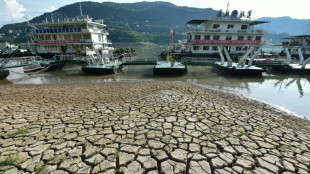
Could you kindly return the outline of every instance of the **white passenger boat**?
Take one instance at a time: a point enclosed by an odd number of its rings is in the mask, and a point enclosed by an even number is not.
[[[164,57],[168,54],[172,54],[176,57],[213,57],[220,58],[219,56],[218,47],[226,47],[228,52],[233,59],[244,55],[250,47],[254,47],[257,50],[261,45],[263,43],[262,38],[265,33],[266,33],[261,24],[268,23],[268,21],[259,21],[251,20],[251,11],[248,12],[247,17],[243,11],[239,15],[237,10],[233,10],[230,16],[227,8],[225,16],[221,10],[219,11],[217,16],[206,17],[205,19],[194,19],[185,23],[191,28],[186,34],[186,40],[181,40],[176,44],[172,44],[171,51],[164,51],[161,56]]]
[[[85,54],[85,47],[87,47],[91,50],[100,50],[100,52],[108,54],[110,50],[113,50],[112,43],[107,37],[109,34],[103,21],[104,20],[97,20],[95,21],[87,15],[83,15],[82,10],[81,11],[81,15],[75,18],[63,18],[61,14],[49,13],[45,14],[45,18],[44,22],[40,23],[30,24],[34,28],[32,31],[31,39],[34,44],[35,49],[36,53],[44,58],[52,58],[56,54],[69,54],[80,53]]]

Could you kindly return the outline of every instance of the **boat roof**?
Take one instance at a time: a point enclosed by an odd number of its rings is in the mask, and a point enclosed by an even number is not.
[[[223,19],[207,20],[209,19],[203,20],[198,20],[194,19],[192,20],[191,20],[187,22],[186,21],[186,25],[199,25],[206,22],[232,22],[245,23],[249,23],[250,25],[251,26],[265,23],[269,23],[271,21],[259,21],[243,20],[239,19],[239,20],[234,19],[234,20],[227,19]]]

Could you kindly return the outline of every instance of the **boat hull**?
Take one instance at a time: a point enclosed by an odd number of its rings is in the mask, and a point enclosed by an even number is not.
[[[0,79],[4,79],[8,76],[10,75],[10,74],[9,70],[5,69],[0,69]]]
[[[173,61],[173,63],[170,61],[157,61],[153,68],[153,73],[156,75],[181,75],[187,73],[187,66],[179,62],[177,62]]]
[[[120,66],[108,68],[96,67],[83,66],[82,69],[83,72],[89,74],[111,74],[118,73],[122,71],[122,65]]]
[[[265,69],[254,68],[256,69],[247,68],[249,69],[245,68],[241,68],[229,67],[218,65],[216,63],[215,67],[220,70],[220,71],[225,73],[227,74],[241,76],[261,76],[263,72],[267,72],[267,70]]]
[[[54,63],[56,62],[49,64],[42,63],[38,64],[34,64],[27,66],[23,68],[24,73],[28,73],[42,71],[53,71],[57,70],[62,69],[65,64],[66,63]]]
[[[219,60],[220,60],[220,55],[217,53],[169,53],[169,55],[173,55],[174,59],[178,61],[179,61],[184,57],[206,57],[215,58]],[[242,56],[242,54],[231,54],[231,58],[234,60],[238,58],[240,56]],[[161,57],[165,59],[168,54],[168,52],[164,51],[162,51],[160,55]]]
[[[294,74],[306,74],[310,75],[310,68],[303,68],[305,69],[299,68],[295,68],[291,66],[285,65],[283,66],[273,66],[272,69],[274,71],[279,71],[283,73]]]
[[[31,56],[35,56],[35,54],[29,53],[18,53],[13,56],[15,57],[22,57]],[[4,58],[10,55],[11,54],[0,54],[0,58]]]
[[[187,68],[156,68],[154,67],[153,69],[153,73],[157,75],[179,75],[186,74],[187,72]]]

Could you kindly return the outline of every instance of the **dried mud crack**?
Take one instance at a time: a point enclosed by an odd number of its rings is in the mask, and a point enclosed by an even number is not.
[[[288,114],[275,109],[269,105],[236,95],[180,82],[123,82],[121,83],[53,85],[0,85],[0,173],[52,173],[56,174],[87,173],[145,173],[149,174],[162,173],[207,173],[211,174],[234,173],[310,173],[310,132],[309,121]]]

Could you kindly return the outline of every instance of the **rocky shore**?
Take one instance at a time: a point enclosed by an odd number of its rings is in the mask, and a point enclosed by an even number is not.
[[[208,173],[212,174],[235,173],[309,173],[310,167],[310,127],[309,121],[286,114],[266,104],[228,93],[179,82],[124,82],[120,83],[52,85],[0,85],[0,173],[52,173],[56,174],[75,173],[145,173],[149,174],[162,173],[195,173],[199,174]]]

